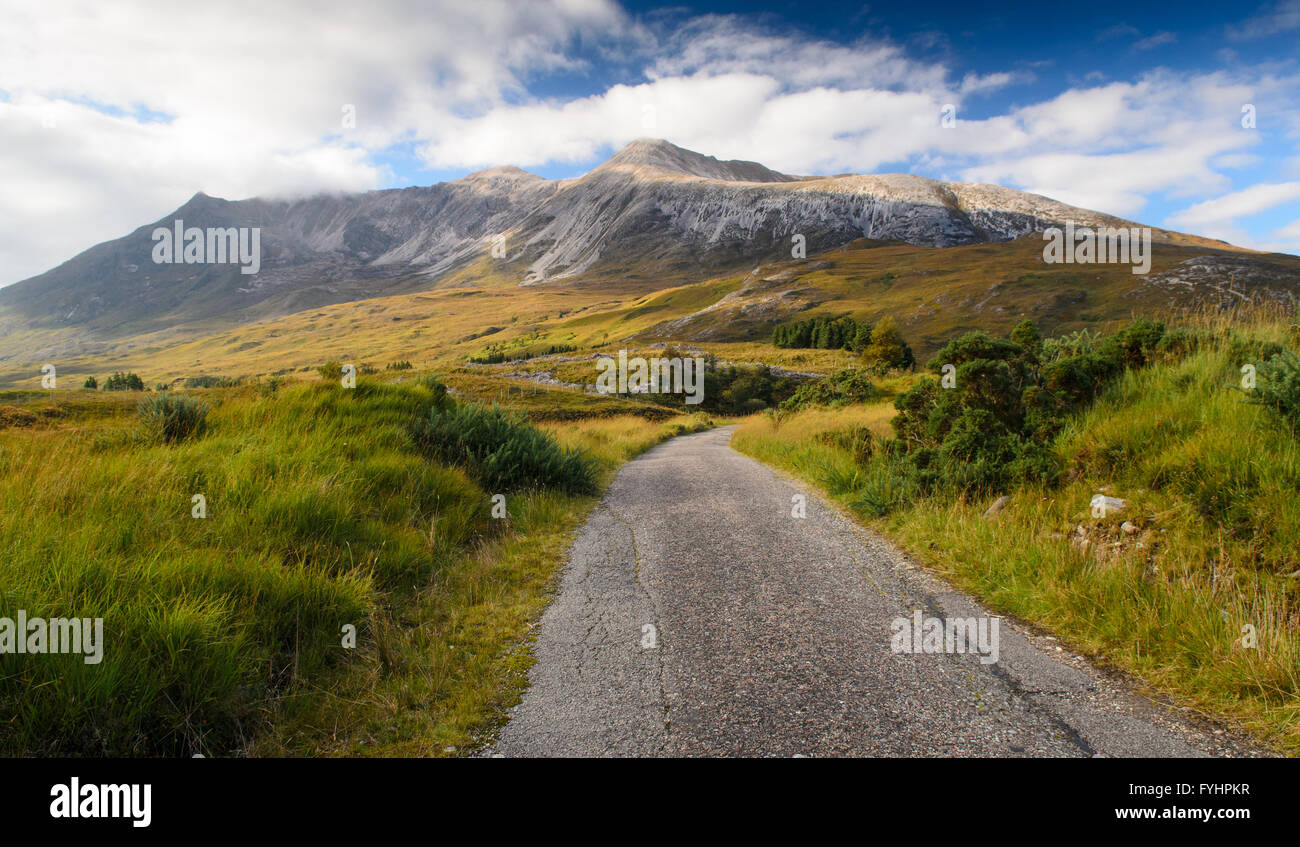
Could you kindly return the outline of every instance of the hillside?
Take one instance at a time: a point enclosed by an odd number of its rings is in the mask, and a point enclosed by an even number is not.
[[[44,274],[0,289],[0,363],[44,361],[118,350],[147,336],[178,341],[341,303],[444,288],[628,283],[651,290],[699,283],[791,257],[792,237],[803,236],[809,257],[864,239],[921,247],[997,244],[1062,223],[1123,226],[1132,223],[1027,193],[991,185],[947,183],[905,174],[800,177],[777,173],[757,163],[718,160],[656,140],[635,141],[580,179],[551,181],[511,167],[494,168],[433,186],[286,200],[256,198],[231,202],[199,193],[175,211],[118,239],[93,247]],[[153,230],[172,228],[179,219],[186,229],[258,228],[261,237],[257,273],[244,274],[238,264],[155,263]],[[1156,229],[1157,243],[1229,251],[1230,245]]]
[[[1150,275],[1134,276],[1125,265],[1047,265],[1041,261],[1042,239],[1029,236],[1014,241],[941,248],[862,240],[802,260],[773,261],[733,274],[664,289],[654,281],[614,280],[535,286],[498,285],[457,276],[457,285],[423,292],[378,296],[361,303],[333,304],[226,330],[206,326],[189,334],[163,330],[111,341],[78,334],[60,357],[38,343],[49,334],[32,329],[9,340],[22,351],[0,362],[0,386],[37,386],[40,363],[54,359],[62,376],[79,382],[87,375],[127,369],[141,373],[149,385],[198,375],[253,376],[308,372],[330,358],[377,366],[405,359],[425,368],[454,369],[492,347],[516,356],[557,344],[589,351],[674,342],[701,346],[727,360],[763,362],[817,372],[833,366],[833,351],[776,349],[769,344],[773,326],[810,316],[847,314],[869,322],[892,315],[919,356],[935,350],[952,332],[973,328],[1005,330],[1027,316],[1051,333],[1104,327],[1137,314],[1158,314],[1251,301],[1281,302],[1300,292],[1300,258],[1157,244]],[[544,359],[523,367],[548,368]],[[514,366],[487,371],[511,372]]]

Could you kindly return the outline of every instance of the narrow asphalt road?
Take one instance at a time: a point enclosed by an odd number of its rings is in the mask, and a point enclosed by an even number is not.
[[[849,521],[809,489],[730,449],[731,427],[671,440],[626,465],[579,535],[563,572],[561,591],[541,619],[529,688],[501,733],[493,753],[506,756],[1165,756],[1241,755],[1244,751],[1219,730],[1181,720],[1179,714],[1131,692],[1048,640],[999,621],[998,661],[988,664],[972,653],[895,653],[891,646],[896,618],[980,618],[988,613],[911,563],[889,543]],[[806,497],[806,517],[791,516],[795,495]]]

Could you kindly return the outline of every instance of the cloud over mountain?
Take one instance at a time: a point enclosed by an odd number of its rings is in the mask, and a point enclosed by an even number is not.
[[[1068,85],[1044,82],[1054,59],[972,68],[960,38],[898,38],[866,17],[852,36],[835,38],[771,16],[629,12],[610,0],[376,2],[183,4],[162,13],[146,2],[32,4],[2,1],[6,25],[0,32],[0,238],[0,284],[52,267],[85,244],[122,234],[122,220],[154,219],[198,190],[225,197],[287,197],[414,184],[502,163],[583,171],[636,137],[652,135],[726,158],[756,158],[785,173],[908,171],[940,178],[1000,182],[1113,213],[1160,218],[1219,195],[1283,179],[1260,166],[1300,136],[1300,74],[1292,62],[1237,58],[1175,70],[1155,63],[1171,45],[1192,44],[1187,33],[1131,27],[1162,48],[1138,51],[1148,63],[1113,80],[1096,68],[1079,68]],[[1258,40],[1291,28],[1294,2],[1283,2],[1233,24],[1233,35]],[[1277,208],[1274,227],[1250,219],[1232,224],[1251,243],[1287,246],[1285,208]],[[1243,103],[1258,108],[1259,126],[1247,131],[1239,122]],[[344,125],[345,108],[353,107],[356,125]],[[941,121],[950,106],[956,123]]]

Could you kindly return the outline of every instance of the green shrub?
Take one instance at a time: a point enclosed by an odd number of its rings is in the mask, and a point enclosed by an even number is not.
[[[343,370],[342,363],[336,360],[331,360],[316,368],[318,372],[324,380],[329,381],[336,382],[341,379]]]
[[[887,316],[877,323],[871,333],[870,342],[862,352],[865,361],[877,365],[883,369],[912,368],[916,364],[912,349],[906,343],[897,322],[891,317]]]
[[[1210,333],[1197,329],[1179,327],[1168,330],[1157,346],[1157,350],[1166,361],[1177,361],[1182,359],[1205,346],[1210,340]]]
[[[148,439],[170,443],[176,443],[200,436],[206,431],[208,406],[192,398],[164,393],[142,399],[137,407],[142,429]]]
[[[854,425],[845,430],[832,430],[821,434],[821,438],[823,442],[843,449],[850,453],[857,464],[865,464],[874,455],[875,436],[867,426]]]
[[[1267,360],[1284,353],[1284,348],[1276,342],[1264,340],[1252,335],[1246,335],[1235,329],[1229,329],[1227,336],[1227,344],[1228,356],[1230,360],[1242,364]]]
[[[730,365],[713,367],[707,363],[704,373],[704,399],[698,410],[716,411],[725,413],[748,414],[779,403],[794,391],[796,383],[794,379],[776,375],[765,365],[752,367]],[[662,394],[656,396],[657,402],[685,407],[685,394]]]
[[[433,374],[423,374],[416,383],[431,391],[433,398],[433,409],[444,412],[454,406],[454,402],[448,394],[447,387]]]
[[[1141,368],[1159,354],[1166,332],[1163,324],[1140,318],[1110,337],[1102,338],[1085,332],[1059,339],[1042,340],[1031,322],[1021,322],[1006,339],[996,339],[983,332],[969,332],[947,343],[927,364],[927,369],[955,381],[947,386],[933,379],[922,380],[894,401],[899,414],[893,421],[899,448],[914,468],[916,482],[924,491],[936,488],[980,492],[1003,489],[1023,481],[1053,482],[1061,472],[1048,446],[1070,415],[1092,403],[1100,390],[1128,368]],[[1169,343],[1160,355],[1170,355],[1183,342]]]
[[[1020,346],[1033,361],[1037,362],[1042,354],[1043,341],[1037,327],[1031,320],[1025,319],[1020,322],[1012,331],[1009,336],[1009,340]]]
[[[1101,337],[1101,333],[1096,330],[1085,328],[1066,335],[1042,340],[1040,360],[1045,363],[1054,361],[1061,358],[1072,357],[1093,352]]]
[[[1300,424],[1300,357],[1288,350],[1284,350],[1265,361],[1255,363],[1257,374],[1256,388],[1252,400],[1277,412],[1294,428]]]
[[[1165,325],[1161,322],[1154,322],[1145,318],[1139,318],[1107,340],[1107,345],[1113,345],[1118,350],[1126,367],[1141,367],[1152,361],[1165,332]]]
[[[781,404],[781,408],[790,411],[795,411],[812,406],[840,406],[867,402],[879,396],[879,391],[870,380],[865,369],[847,368],[836,372],[828,376],[802,384],[794,393]]]
[[[427,416],[416,423],[412,434],[420,448],[438,460],[463,467],[489,491],[497,492],[528,487],[554,488],[570,493],[594,493],[597,487],[596,466],[581,453],[560,447],[549,435],[530,425],[521,417],[500,408],[473,404],[460,405],[448,403],[440,407],[435,403]]]
[[[92,375],[87,376],[83,384],[83,388],[90,389],[96,389],[98,385],[96,378]]]
[[[718,392],[725,405],[742,413],[750,413],[765,408],[771,403],[773,382],[769,368],[764,367],[757,369],[741,369],[729,370],[728,375],[732,378],[725,382],[719,380]],[[706,397],[709,393],[708,382],[706,377]]]

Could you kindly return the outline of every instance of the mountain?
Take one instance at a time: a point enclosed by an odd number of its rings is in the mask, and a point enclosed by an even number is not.
[[[505,231],[558,189],[556,184],[511,167],[484,171],[434,186],[369,192],[356,195],[323,195],[292,201],[261,200],[227,201],[199,193],[174,212],[123,237],[92,248],[48,272],[0,290],[0,305],[14,310],[41,327],[84,326],[105,332],[126,325],[136,332],[174,322],[224,317],[234,322],[421,287],[464,257],[480,251],[483,234]],[[257,274],[246,275],[232,264],[154,264],[152,232],[159,227],[171,229],[177,219],[187,228],[260,227],[262,264]]]
[[[210,331],[338,303],[470,283],[529,286],[559,282],[638,281],[666,288],[789,258],[794,236],[803,235],[809,256],[864,238],[937,248],[1005,241],[1069,221],[1086,226],[1131,226],[1131,222],[1000,186],[942,182],[908,174],[815,177],[784,175],[755,162],[721,161],[657,139],[634,141],[590,173],[575,179],[551,181],[512,167],[493,168],[432,186],[286,200],[258,199],[229,201],[198,194],[172,213],[119,239],[97,245],[46,273],[0,289],[0,337],[20,339],[23,350],[87,350],[86,343],[160,331]],[[188,228],[260,228],[261,267],[251,276],[234,264],[158,264],[153,261],[155,228],[171,229],[180,220]],[[1157,242],[1231,249],[1227,244],[1155,229]],[[0,358],[17,352],[0,343]]]
[[[725,161],[684,149],[662,140],[643,138],[632,142],[612,156],[593,173],[623,171],[663,177],[675,175],[736,182],[793,182],[804,178],[779,173],[755,162],[733,160]]]

